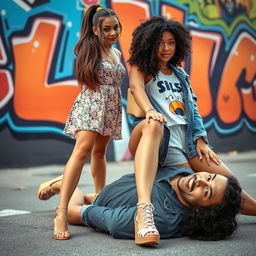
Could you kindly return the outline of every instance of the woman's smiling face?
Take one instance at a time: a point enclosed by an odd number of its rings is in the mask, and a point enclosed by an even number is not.
[[[166,67],[169,60],[174,56],[176,48],[176,41],[174,36],[171,32],[167,31],[165,31],[164,33],[163,31],[162,37],[159,43],[158,50],[156,54],[156,57],[158,60],[160,67]]]
[[[120,25],[118,19],[114,16],[107,16],[102,20],[101,29],[94,27],[93,28],[94,33],[98,36],[101,35],[102,38],[103,36],[103,41],[106,46],[110,48],[112,45],[116,43],[119,38],[121,30]]]

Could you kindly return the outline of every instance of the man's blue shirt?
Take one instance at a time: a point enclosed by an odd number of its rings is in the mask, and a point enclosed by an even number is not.
[[[84,224],[98,231],[110,233],[114,238],[134,238],[134,215],[136,211],[137,197],[135,179],[134,174],[128,174],[108,185],[102,190],[92,205],[85,207],[82,216],[82,220]],[[186,207],[181,204],[178,199],[176,193],[168,182],[175,176],[182,173],[186,175],[193,173],[191,169],[180,167],[162,167],[164,168],[159,168],[153,185],[151,196],[151,201],[155,208],[154,215],[155,224],[160,234],[161,238],[166,238],[179,237],[183,236],[182,227],[182,214]]]

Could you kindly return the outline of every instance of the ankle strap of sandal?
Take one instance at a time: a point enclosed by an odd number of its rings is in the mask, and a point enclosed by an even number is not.
[[[142,208],[143,210],[144,226],[147,227],[153,227],[155,228],[154,218],[153,216],[153,212],[155,209],[153,205],[151,204],[153,203],[138,202],[137,204],[137,208]]]
[[[137,204],[137,208],[144,208],[142,209],[147,208],[149,208],[147,209],[153,212],[155,209],[152,203],[138,202]]]

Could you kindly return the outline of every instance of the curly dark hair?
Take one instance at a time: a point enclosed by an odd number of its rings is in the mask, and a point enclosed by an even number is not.
[[[241,191],[240,187],[233,177],[228,177],[228,182],[227,187],[223,198],[223,202],[220,204],[208,207],[195,207],[185,212],[183,216],[183,228],[184,234],[194,239],[205,240],[219,240],[231,235],[237,228],[236,216],[241,209],[242,204]]]
[[[176,42],[176,48],[175,53],[173,57],[168,63],[168,65],[172,64],[175,66],[180,66],[182,61],[190,54],[191,50],[191,37],[188,29],[183,26],[180,22],[160,16],[154,16],[143,22],[134,30],[133,35],[131,46],[129,51],[130,55],[128,62],[131,66],[135,65],[138,66],[139,70],[148,75],[155,77],[159,70],[159,65],[157,60],[156,55],[163,32],[169,31],[174,35]]]

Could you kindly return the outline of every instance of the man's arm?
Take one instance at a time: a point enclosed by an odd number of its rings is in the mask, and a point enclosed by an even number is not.
[[[243,207],[241,211],[240,212],[240,213],[245,215],[256,216],[256,200],[249,195],[246,191],[242,190],[242,191],[241,195],[244,200]]]

